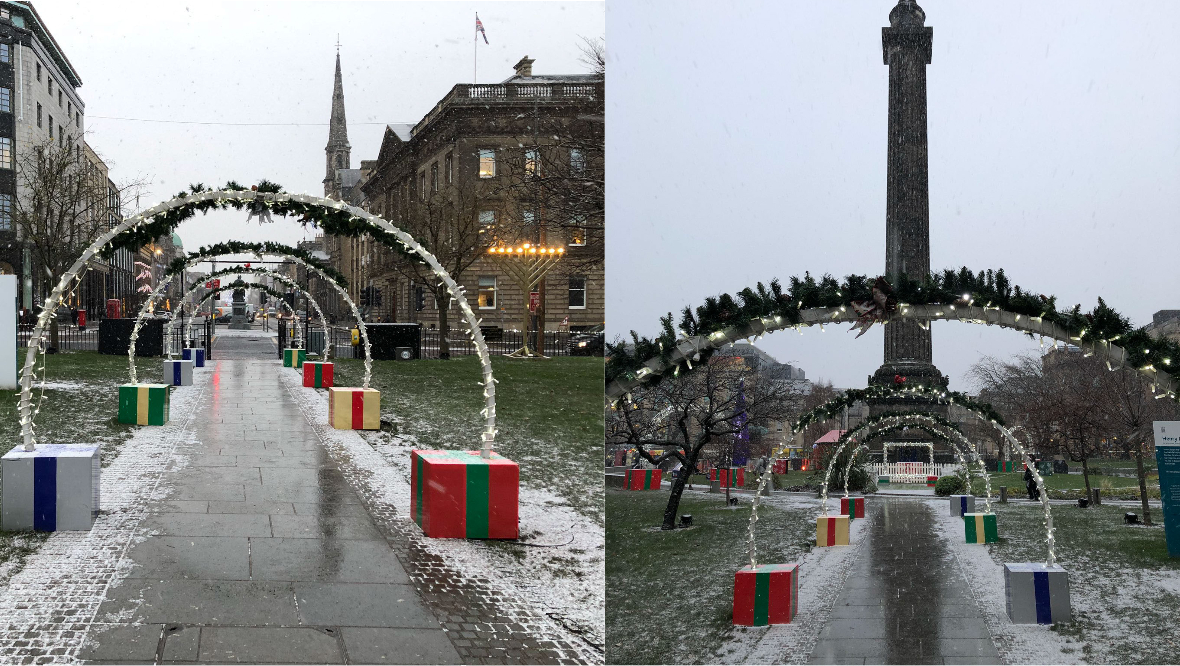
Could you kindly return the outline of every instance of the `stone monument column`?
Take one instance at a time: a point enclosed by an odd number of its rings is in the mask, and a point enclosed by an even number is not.
[[[889,14],[890,27],[882,28],[883,61],[889,68],[888,138],[886,232],[886,278],[895,286],[902,274],[919,281],[930,273],[926,68],[932,58],[932,28],[924,26],[925,12],[912,0],[900,0]],[[884,363],[869,380],[874,384],[892,384],[898,375],[905,377],[907,383],[946,386],[947,380],[932,363],[931,333],[914,322],[897,321],[885,324]]]

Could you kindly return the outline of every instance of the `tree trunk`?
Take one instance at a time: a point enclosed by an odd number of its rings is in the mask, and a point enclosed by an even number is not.
[[[678,508],[686,482],[690,475],[684,472],[688,471],[688,466],[682,466],[682,473],[678,474],[672,486],[668,503],[665,509],[661,530],[675,530]]]
[[[1086,497],[1089,502],[1093,499],[1093,495],[1088,473],[1088,457],[1083,453],[1081,461],[1086,489]]]
[[[1139,484],[1143,517],[1143,523],[1146,525],[1152,525],[1147,491],[1146,476],[1143,459],[1143,450],[1142,443],[1136,449],[1137,475]]]
[[[450,354],[448,337],[449,329],[449,307],[451,299],[450,293],[443,289],[435,294],[439,312],[439,360],[449,360]]]

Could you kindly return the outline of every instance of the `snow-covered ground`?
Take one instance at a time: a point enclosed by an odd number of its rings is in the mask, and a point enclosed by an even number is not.
[[[540,612],[552,626],[552,631],[586,647],[578,661],[602,663],[605,640],[605,537],[601,526],[573,509],[563,497],[544,489],[522,487],[520,491],[520,524],[523,546],[473,540],[421,538],[421,546],[452,563],[454,570],[475,579],[495,580],[508,596],[519,598]],[[336,430],[328,426],[326,391],[303,387],[297,373],[279,372],[285,384],[332,454],[367,472],[370,501],[392,505],[399,514],[397,519],[409,523],[410,483],[409,454],[414,445],[413,439],[391,434]]]

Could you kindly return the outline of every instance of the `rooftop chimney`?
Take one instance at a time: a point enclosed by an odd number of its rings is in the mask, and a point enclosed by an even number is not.
[[[514,66],[516,76],[521,77],[532,77],[532,64],[535,62],[526,55]]]

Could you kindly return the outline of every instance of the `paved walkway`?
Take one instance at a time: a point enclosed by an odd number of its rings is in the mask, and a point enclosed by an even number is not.
[[[985,622],[968,587],[951,560],[951,556],[937,531],[925,500],[898,498],[880,498],[866,504],[869,527],[864,533],[865,542],[811,654],[811,664],[993,664],[1001,662]],[[936,503],[933,510],[946,507],[944,503]]]

